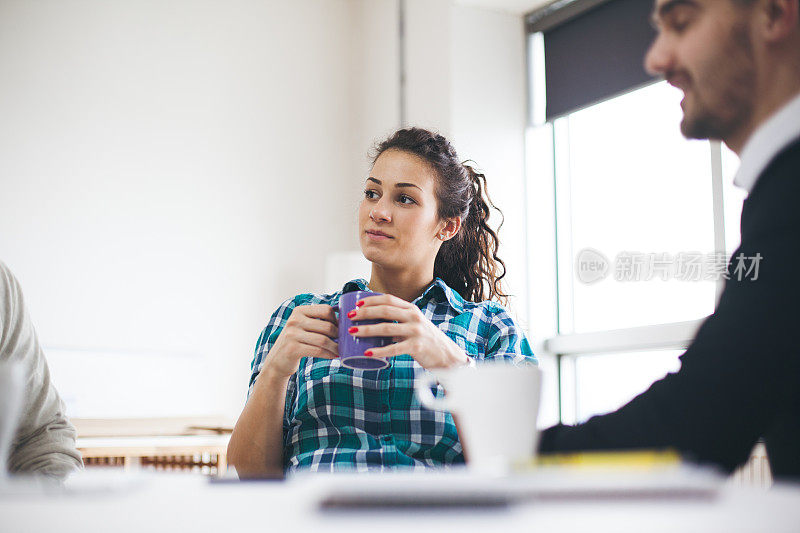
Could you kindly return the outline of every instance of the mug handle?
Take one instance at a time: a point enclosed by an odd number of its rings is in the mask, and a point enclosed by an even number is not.
[[[435,398],[430,389],[433,386],[437,384],[437,379],[429,372],[415,378],[415,392],[422,405],[431,410],[450,411],[454,411],[452,402],[445,398]]]

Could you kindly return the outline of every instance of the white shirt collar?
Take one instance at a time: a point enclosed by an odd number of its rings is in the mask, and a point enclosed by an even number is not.
[[[800,137],[800,93],[797,96],[759,127],[746,143],[741,154],[741,163],[734,180],[734,184],[751,192],[758,178],[780,152]]]

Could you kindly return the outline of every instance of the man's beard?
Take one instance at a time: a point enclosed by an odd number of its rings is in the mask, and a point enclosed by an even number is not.
[[[698,84],[691,83],[689,89],[693,86],[703,86],[706,90],[700,94],[696,91],[692,94],[693,104],[689,101],[689,95],[686,96],[686,107],[681,124],[681,132],[687,139],[727,139],[749,124],[755,104],[755,70],[752,44],[749,37],[747,28],[743,23],[732,26],[727,45],[716,62],[717,68],[707,70],[702,78],[712,81]],[[709,97],[704,99],[704,94]]]

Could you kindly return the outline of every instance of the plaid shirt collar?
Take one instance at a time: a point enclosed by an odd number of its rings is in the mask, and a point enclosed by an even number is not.
[[[446,302],[459,314],[464,312],[464,299],[455,291],[451,288],[440,278],[437,276],[434,280],[413,303],[423,309],[430,301],[434,300],[442,303]],[[347,282],[343,287],[340,294],[357,291],[369,291],[368,282],[364,279],[360,278]]]

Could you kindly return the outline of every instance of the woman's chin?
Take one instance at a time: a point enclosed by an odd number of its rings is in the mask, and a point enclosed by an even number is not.
[[[396,262],[391,260],[386,254],[374,249],[370,249],[370,247],[362,247],[362,253],[367,260],[375,266],[385,268],[392,268]]]
[[[386,262],[387,258],[385,255],[378,252],[368,250],[367,253],[363,254],[366,259],[370,262],[376,264],[381,264]]]
[[[361,246],[362,255],[369,261],[373,263],[377,262],[380,258],[381,253],[380,255],[379,251],[373,249],[369,246]]]

